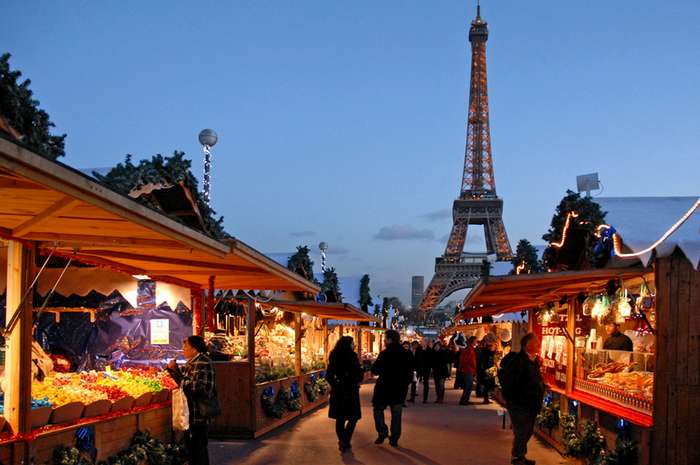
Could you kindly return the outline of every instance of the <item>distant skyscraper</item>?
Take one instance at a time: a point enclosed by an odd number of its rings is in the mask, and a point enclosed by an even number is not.
[[[424,294],[425,285],[424,284],[424,276],[413,276],[412,279],[411,305],[413,309],[417,309],[422,301]]]

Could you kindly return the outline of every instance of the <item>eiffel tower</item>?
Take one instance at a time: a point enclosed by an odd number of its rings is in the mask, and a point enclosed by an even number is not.
[[[498,261],[511,260],[512,252],[502,218],[503,202],[496,194],[490,136],[486,65],[486,42],[488,38],[488,24],[480,17],[480,5],[477,5],[477,14],[470,27],[469,38],[472,48],[470,88],[465,159],[460,195],[453,205],[453,225],[444,254],[436,258],[435,273],[424,295],[420,308],[424,311],[430,311],[449,295],[458,290],[473,287],[482,275],[484,260],[495,254]],[[469,225],[483,225],[487,253],[464,253],[464,245]]]

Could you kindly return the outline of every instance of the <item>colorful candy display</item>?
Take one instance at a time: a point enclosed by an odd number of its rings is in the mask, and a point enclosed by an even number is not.
[[[32,387],[32,393],[38,406],[49,406],[58,407],[73,402],[80,402],[86,404],[101,400],[117,401],[127,396],[137,398],[147,393],[154,393],[166,389],[172,389],[177,386],[167,373],[160,371],[153,371],[138,369],[124,369],[126,370],[98,372],[94,371],[77,373],[57,373],[50,377],[45,378],[42,382],[33,382]]]

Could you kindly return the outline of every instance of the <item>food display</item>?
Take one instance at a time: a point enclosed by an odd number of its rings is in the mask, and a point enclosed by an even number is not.
[[[205,332],[205,338],[209,351],[213,360],[217,361],[226,360],[241,361],[247,358],[247,339],[246,335],[239,335],[235,336],[224,333],[217,333]]]
[[[99,372],[95,371],[75,373],[56,373],[32,384],[32,393],[35,400],[33,404],[37,408],[48,406],[57,409],[68,404],[77,403],[85,405],[104,400],[114,403],[127,397],[142,398],[148,394],[158,394],[165,390],[170,390],[176,387],[175,383],[165,371],[130,369],[116,371],[108,370]],[[151,396],[151,401],[158,400],[160,396]]]
[[[583,348],[577,348],[577,378],[575,382],[575,389],[601,397],[632,409],[651,414],[653,405],[654,376],[653,369],[654,354],[650,353],[634,352],[611,350],[587,350]]]

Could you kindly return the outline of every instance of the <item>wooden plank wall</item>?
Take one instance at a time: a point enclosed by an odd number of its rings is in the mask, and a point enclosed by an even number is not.
[[[700,407],[700,274],[681,253],[676,252],[671,257],[656,259],[657,316],[657,359],[655,385],[655,404],[652,446],[652,464],[692,465],[700,463],[700,423],[697,418]]]
[[[222,414],[214,420],[210,426],[212,436],[243,435],[250,434],[251,401],[250,376],[249,362],[213,362],[216,374],[216,386],[220,404],[222,408]]]

